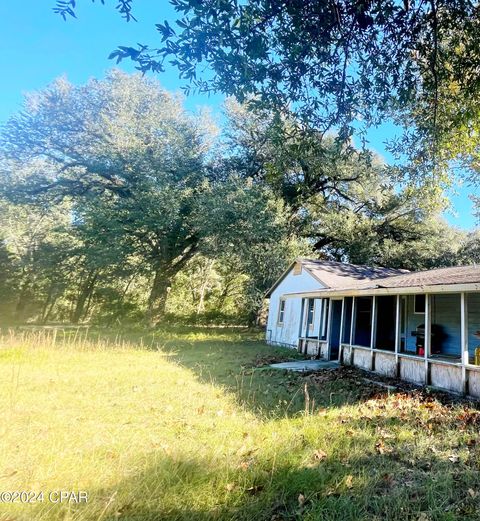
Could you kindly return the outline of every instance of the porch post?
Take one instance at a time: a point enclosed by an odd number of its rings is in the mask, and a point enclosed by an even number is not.
[[[354,334],[355,320],[355,307],[356,297],[352,295],[352,305],[351,318],[350,339],[349,338],[350,346],[350,357],[349,364],[353,366],[354,358],[354,354],[352,345],[353,345]]]
[[[317,309],[318,317],[318,332],[317,339],[318,343],[320,342],[322,325],[322,298],[318,298],[320,299],[316,299],[316,306],[318,303],[318,311]]]
[[[322,299],[320,298],[321,299],[316,299],[315,307],[315,309],[318,304],[318,310],[316,310],[318,315],[318,323],[317,346],[317,357],[319,358],[321,357],[320,340],[321,336],[322,320]]]
[[[469,362],[468,329],[468,310],[467,297],[466,293],[462,292],[461,295],[461,344],[462,366],[462,389],[464,394],[468,394],[469,390],[468,379],[467,366]]]
[[[331,334],[332,316],[332,310],[333,306],[332,303],[332,299],[330,298],[328,302],[328,314],[326,317],[327,327],[326,340],[328,348],[328,354],[330,357],[330,340]]]
[[[352,296],[352,307],[351,322],[350,341],[350,345],[353,345],[354,332],[355,318],[355,309],[356,297],[354,296]]]
[[[339,362],[341,363],[343,359],[342,349],[343,337],[344,320],[345,306],[345,299],[343,296],[342,299],[341,318],[340,325],[339,346]]]
[[[377,301],[375,295],[373,295],[372,300],[372,306],[371,325],[371,329],[370,348],[371,354],[370,369],[373,371],[375,367],[375,354],[373,350],[375,345],[376,325],[376,307]]]
[[[425,384],[430,385],[429,363],[428,358],[430,356],[431,348],[431,298],[430,294],[425,294],[425,332],[424,349],[425,371]]]
[[[400,295],[397,295],[396,298],[395,324],[395,358],[396,376],[398,377],[400,373],[399,355],[400,345],[400,337],[401,315],[401,300]]]

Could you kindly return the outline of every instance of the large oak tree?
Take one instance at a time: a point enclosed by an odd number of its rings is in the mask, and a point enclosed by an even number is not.
[[[154,81],[113,71],[102,81],[92,80],[83,86],[76,87],[63,80],[56,81],[48,88],[29,97],[22,112],[12,117],[4,127],[1,138],[4,175],[4,190],[9,197],[24,202],[55,204],[62,198],[73,200],[72,220],[80,227],[95,221],[99,241],[103,238],[103,250],[125,258],[133,252],[141,255],[145,269],[150,272],[152,279],[149,301],[149,312],[152,319],[163,313],[167,294],[172,278],[196,252],[199,238],[192,214],[195,199],[205,179],[205,156],[208,152],[211,129],[204,118],[190,116],[184,111],[181,100],[166,92]]]

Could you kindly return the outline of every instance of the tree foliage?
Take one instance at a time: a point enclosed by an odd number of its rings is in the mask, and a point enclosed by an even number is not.
[[[217,131],[205,115],[192,116],[184,110],[180,99],[169,94],[154,81],[113,71],[102,81],[93,80],[77,88],[62,78],[43,91],[29,96],[23,111],[10,119],[4,127],[0,141],[2,154],[2,191],[9,204],[33,209],[32,216],[41,211],[50,216],[67,204],[64,227],[71,242],[64,248],[59,246],[58,254],[75,264],[74,282],[62,284],[70,302],[69,318],[75,323],[87,318],[95,305],[114,301],[119,309],[125,305],[125,293],[138,283],[141,290],[136,302],[147,308],[149,320],[155,322],[165,314],[168,296],[176,276],[196,255],[221,256],[235,243],[237,259],[245,261],[247,248],[243,247],[241,256],[239,246],[249,244],[249,250],[268,247],[269,242],[282,240],[288,228],[280,206],[272,203],[273,195],[267,190],[253,189],[245,178],[233,178],[231,171],[224,176],[215,165],[216,159],[209,149]],[[29,278],[26,301],[34,294],[40,298],[44,295],[35,288],[33,272]],[[255,287],[261,294],[272,277],[270,270],[270,278]],[[238,275],[248,272],[245,262],[237,266]],[[7,236],[3,238],[10,251],[14,244]],[[45,249],[50,241],[49,237],[40,243]],[[116,311],[112,309],[105,313],[113,319]],[[26,214],[22,226],[29,228]],[[250,263],[248,274],[256,273]],[[53,259],[49,266],[55,271]]]
[[[393,147],[411,156],[411,168],[428,172],[448,167],[452,158],[463,158],[468,151],[477,155],[479,85],[477,79],[480,56],[478,4],[465,0],[328,0],[224,1],[170,0],[178,16],[174,26],[163,20],[156,24],[160,42],[156,45],[120,46],[111,55],[112,60],[132,59],[141,71],[162,72],[167,62],[177,67],[180,76],[188,81],[187,90],[218,91],[234,96],[241,102],[253,98],[256,104],[283,111],[292,109],[302,123],[322,134],[335,129],[343,143],[359,128],[377,124],[389,117],[405,127],[404,137]],[[134,11],[134,0],[119,3],[118,9],[128,19]],[[63,16],[74,13],[75,2],[63,1],[56,7]]]
[[[94,239],[103,253],[125,259],[140,251],[147,269],[151,271],[153,279],[148,306],[152,315],[163,313],[167,289],[173,276],[195,252],[198,242],[195,223],[190,219],[195,196],[204,179],[204,157],[208,150],[207,125],[201,118],[194,119],[187,115],[178,100],[161,89],[156,83],[137,76],[130,76],[114,71],[103,81],[92,81],[82,87],[74,87],[61,79],[44,91],[30,97],[25,110],[6,124],[2,144],[5,154],[26,165],[37,165],[23,180],[14,170],[16,178],[6,189],[12,197],[23,200],[56,200],[67,197],[74,201],[74,217],[80,226],[94,227],[97,235]],[[95,257],[96,268],[91,267],[89,278],[96,279],[96,270],[103,263],[101,255]]]
[[[357,263],[418,269],[476,260],[476,236],[468,236],[448,226],[438,217],[444,205],[437,188],[400,182],[395,172],[372,153],[301,125],[293,112],[264,109],[252,111],[251,105],[228,101],[224,129],[220,134],[205,114],[187,114],[180,99],[163,90],[156,81],[112,71],[103,79],[75,87],[63,79],[28,97],[23,110],[4,125],[0,139],[1,196],[0,201],[0,306],[4,319],[20,321],[98,321],[109,324],[127,321],[160,321],[171,315],[188,320],[204,317],[254,321],[261,311],[264,293],[295,256],[312,256]]]

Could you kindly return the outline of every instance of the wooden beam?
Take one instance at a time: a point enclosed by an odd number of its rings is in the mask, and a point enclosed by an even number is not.
[[[464,394],[468,394],[469,390],[468,374],[467,371],[466,366],[469,362],[468,330],[468,308],[467,295],[464,291],[461,294],[461,344],[462,366],[462,389]]]
[[[400,295],[397,295],[396,298],[395,323],[395,358],[396,376],[398,377],[400,374],[400,360],[398,355],[400,350],[401,318],[401,299]]]
[[[350,341],[350,345],[353,345],[354,334],[355,322],[355,315],[356,309],[355,311],[356,298],[354,295],[352,298],[352,309],[351,322]]]
[[[433,285],[429,286],[420,286],[400,288],[378,288],[335,290],[330,289],[294,292],[284,294],[284,298],[293,298],[301,296],[305,297],[309,296],[316,297],[322,296],[329,297],[354,296],[393,295],[399,294],[403,295],[426,294],[451,293],[472,292],[480,292],[480,283],[469,283],[467,284]]]
[[[375,368],[375,354],[373,350],[375,346],[376,326],[376,313],[377,297],[373,295],[372,299],[372,303],[371,326],[371,331],[370,346],[371,354],[370,369],[373,371]]]
[[[345,300],[346,299],[342,298],[341,319],[340,325],[339,344],[339,351],[338,360],[341,364],[342,360],[342,352],[343,332],[344,324],[345,304]]]
[[[428,385],[430,384],[429,366],[429,362],[428,358],[431,352],[431,297],[428,293],[425,296],[425,323],[424,321],[425,329],[424,351],[425,367],[425,384]]]

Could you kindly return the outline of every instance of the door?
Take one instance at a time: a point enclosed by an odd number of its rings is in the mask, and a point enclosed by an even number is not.
[[[331,312],[331,326],[330,330],[329,353],[329,360],[338,360],[339,355],[340,339],[341,328],[342,310],[342,300],[332,300],[331,303],[332,307]]]

